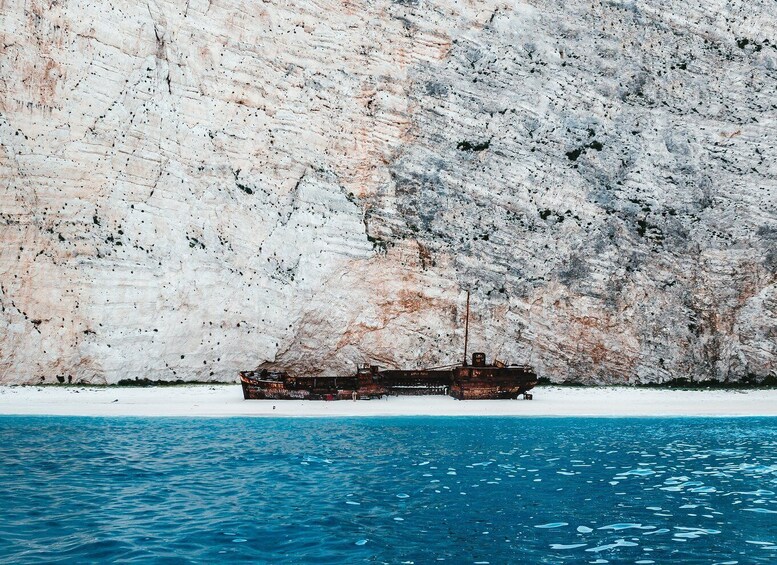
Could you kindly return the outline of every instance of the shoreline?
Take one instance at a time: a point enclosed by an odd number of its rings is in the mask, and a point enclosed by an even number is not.
[[[60,386],[54,385],[0,386],[0,416],[15,416],[180,417],[373,417],[404,416],[625,417],[748,417],[777,416],[777,389],[733,389],[687,390],[652,388],[539,386],[532,390],[534,400],[476,400],[460,401],[448,396],[387,397],[377,400],[351,401],[243,400],[240,384],[198,384],[154,387],[113,386],[95,387],[74,385]]]

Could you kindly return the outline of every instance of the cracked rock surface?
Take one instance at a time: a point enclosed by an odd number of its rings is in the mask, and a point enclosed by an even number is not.
[[[461,360],[466,289],[471,289],[470,350],[535,367],[539,375],[557,381],[638,383],[679,378],[737,380],[777,376],[777,14],[772,0],[607,2],[414,0],[250,2],[232,0],[120,1],[101,6],[69,0],[4,0],[0,10],[0,382],[54,382],[57,375],[97,384],[135,378],[233,381],[238,370],[264,366],[318,374],[352,374],[355,363],[369,362],[388,367],[435,366]]]

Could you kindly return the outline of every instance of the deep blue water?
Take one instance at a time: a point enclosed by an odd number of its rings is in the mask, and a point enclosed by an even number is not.
[[[489,563],[777,563],[777,419],[384,418],[296,419],[185,419],[0,417],[0,560],[7,562],[199,562],[240,561],[286,563],[410,562]]]

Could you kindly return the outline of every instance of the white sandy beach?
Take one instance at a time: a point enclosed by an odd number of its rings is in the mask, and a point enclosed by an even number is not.
[[[366,401],[281,401],[243,400],[240,385],[187,385],[182,386],[139,388],[126,387],[0,386],[0,415],[117,416],[201,416],[218,417],[241,416],[310,417],[333,416],[401,416],[406,415],[478,416],[777,416],[777,390],[719,391],[689,391],[642,389],[617,387],[568,388],[545,386],[533,389],[534,400],[459,401],[445,396],[395,397]]]

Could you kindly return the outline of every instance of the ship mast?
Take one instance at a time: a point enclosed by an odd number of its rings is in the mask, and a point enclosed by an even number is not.
[[[464,355],[463,366],[467,366],[467,358],[468,336],[469,313],[470,305],[470,292],[471,291],[467,290],[466,314],[465,321],[465,332]]]

